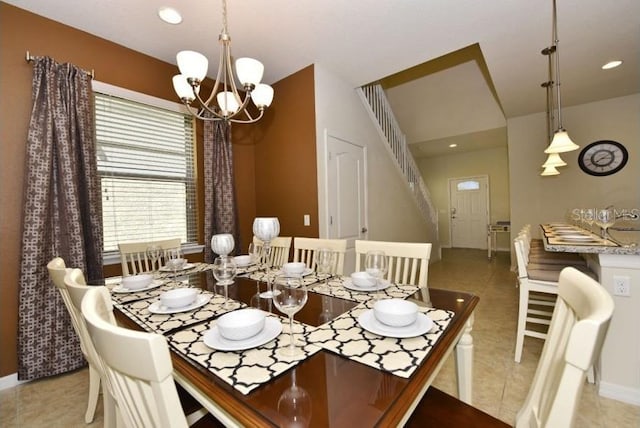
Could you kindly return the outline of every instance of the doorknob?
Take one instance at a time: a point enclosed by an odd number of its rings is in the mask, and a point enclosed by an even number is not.
[[[369,230],[365,227],[362,227],[361,232],[361,233],[365,233]]]

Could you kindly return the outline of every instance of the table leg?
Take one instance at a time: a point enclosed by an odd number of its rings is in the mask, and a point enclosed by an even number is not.
[[[473,324],[473,319],[474,315],[472,313],[466,324],[464,332],[456,346],[456,370],[458,390],[458,399],[472,406],[473,357],[473,339],[471,335]]]

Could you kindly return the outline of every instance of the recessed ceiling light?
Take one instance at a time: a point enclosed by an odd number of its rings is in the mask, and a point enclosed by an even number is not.
[[[602,66],[602,69],[608,70],[619,66],[624,62],[620,60],[615,60],[607,63]]]
[[[457,144],[453,143],[454,144],[449,144],[450,149],[451,148],[453,148],[457,147]]]
[[[182,17],[179,12],[175,9],[170,7],[161,7],[158,11],[158,16],[165,22],[172,24],[180,24],[182,21]]]

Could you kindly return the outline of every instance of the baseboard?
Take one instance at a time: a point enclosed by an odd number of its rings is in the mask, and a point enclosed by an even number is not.
[[[640,388],[634,388],[600,381],[598,392],[600,396],[601,396],[637,406],[640,406]]]
[[[14,387],[27,382],[29,381],[20,381],[18,380],[17,373],[14,373],[8,376],[0,377],[0,390],[2,390]]]

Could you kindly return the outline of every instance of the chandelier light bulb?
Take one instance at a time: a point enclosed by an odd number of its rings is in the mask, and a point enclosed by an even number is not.
[[[258,84],[252,92],[251,95],[253,102],[258,109],[264,109],[270,106],[273,99],[274,94],[274,90],[271,86],[264,84]]]
[[[208,59],[203,55],[194,51],[185,50],[178,53],[176,56],[177,63],[181,74],[188,79],[195,79],[199,82],[203,81],[207,74],[208,66]]]
[[[240,58],[236,60],[235,66],[238,79],[244,87],[254,87],[261,82],[264,70],[264,66],[261,62],[251,58]]]
[[[545,149],[544,153],[548,154],[555,153],[562,153],[571,151],[579,149],[579,146],[574,143],[570,138],[566,130],[562,129],[558,129],[554,134],[553,140],[549,146]]]

